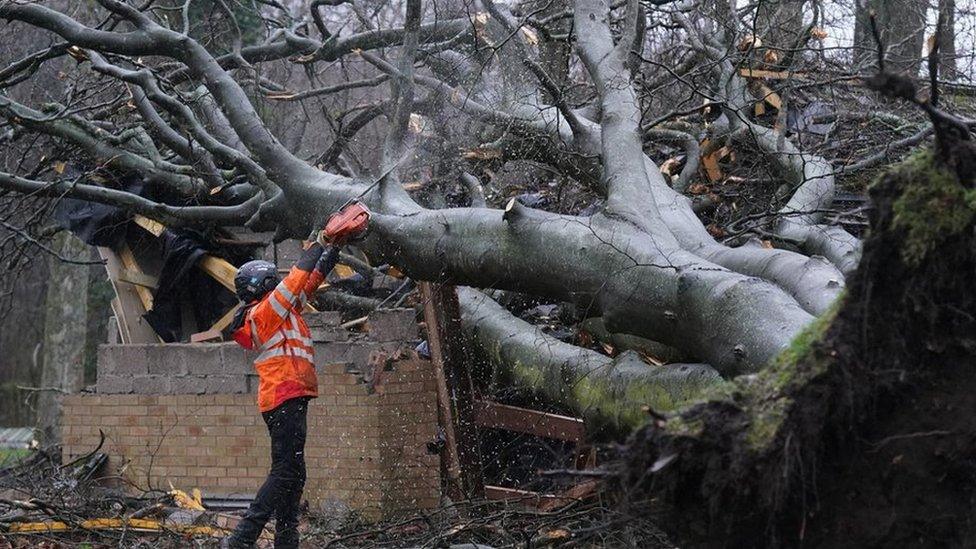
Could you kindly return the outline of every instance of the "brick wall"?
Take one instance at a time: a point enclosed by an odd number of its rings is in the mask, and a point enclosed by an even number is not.
[[[109,475],[120,474],[137,486],[169,489],[169,484],[183,489],[200,488],[206,496],[251,496],[258,490],[270,466],[270,441],[256,406],[252,359],[232,344],[197,344],[193,345],[104,345],[99,352],[97,392],[65,396],[62,426],[63,458],[66,462],[91,451],[98,442],[100,429],[107,435],[103,451],[110,455]],[[369,319],[369,334],[335,335],[335,319],[309,318],[318,328],[316,347],[321,396],[310,404],[306,458],[309,473],[305,496],[313,506],[337,498],[372,520],[404,512],[436,507],[440,496],[439,458],[427,453],[427,446],[437,435],[436,393],[430,362],[416,359],[390,362],[374,371],[366,362],[371,350],[394,350],[417,335],[410,311],[379,312]]]

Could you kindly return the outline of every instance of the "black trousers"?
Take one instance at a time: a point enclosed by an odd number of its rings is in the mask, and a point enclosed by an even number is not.
[[[268,520],[274,515],[276,522],[274,548],[297,548],[299,543],[298,523],[300,503],[306,478],[306,468],[304,454],[307,430],[307,413],[309,397],[290,399],[262,415],[270,433],[272,461],[270,473],[242,520],[229,540],[230,547],[251,547],[256,541]]]

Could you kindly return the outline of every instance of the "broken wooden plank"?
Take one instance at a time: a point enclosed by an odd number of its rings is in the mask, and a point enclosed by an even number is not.
[[[12,523],[7,526],[7,532],[14,534],[29,534],[63,532],[68,532],[78,530],[95,531],[114,530],[132,532],[156,532],[171,531],[186,535],[221,537],[227,534],[227,529],[204,526],[170,523],[150,519],[130,518],[123,519],[117,518],[99,518],[70,523],[59,521],[29,522]]]
[[[123,270],[119,272],[118,278],[121,282],[121,275],[123,271],[128,271],[137,275],[142,275],[143,273],[131,249],[125,242],[119,247],[118,254]],[[148,288],[138,285],[134,285],[135,290],[146,312],[152,310],[153,304],[153,298],[152,293]]]
[[[211,326],[209,330],[214,330],[222,332],[225,329],[230,325],[237,311],[241,305],[237,304],[226,313]]]
[[[804,73],[786,71],[776,71],[760,69],[744,68],[740,68],[738,73],[742,76],[748,78],[755,78],[778,79],[778,80],[795,78],[802,79],[808,76]]]
[[[191,334],[190,339],[191,343],[214,342],[218,342],[223,340],[221,331],[212,329],[209,329],[205,331]]]
[[[482,496],[483,485],[481,455],[481,437],[474,423],[474,384],[468,365],[472,361],[461,326],[460,308],[456,287],[446,284],[428,283],[422,293],[425,305],[425,319],[430,327],[431,318],[435,321],[440,348],[444,361],[444,373],[449,391],[463,484],[468,498],[478,498]],[[429,310],[437,314],[432,316],[427,315]]]
[[[537,411],[505,405],[490,401],[476,400],[474,419],[476,425],[484,427],[514,431],[551,439],[575,442],[582,440],[585,436],[585,427],[582,419]]]
[[[143,216],[137,214],[133,216],[133,220],[136,224],[150,233],[157,237],[161,236],[166,227],[161,223]]]
[[[143,287],[154,291],[158,286],[158,280],[157,278],[139,271],[135,271],[128,269],[123,269],[119,274],[119,281]]]
[[[462,485],[460,460],[458,456],[453,409],[445,371],[445,353],[443,337],[437,307],[433,298],[434,290],[429,282],[420,282],[419,286],[424,304],[424,315],[428,336],[428,344],[435,373],[438,407],[438,421],[444,433],[445,445],[441,455],[441,467],[447,479],[448,496],[456,501],[464,500],[464,489]]]
[[[540,502],[546,499],[551,499],[558,498],[558,496],[531,491],[492,485],[486,485],[484,488],[484,494],[486,499],[496,501],[507,501],[516,502],[527,506],[534,507],[538,506]]]
[[[122,283],[119,279],[119,275],[124,268],[118,255],[109,248],[97,247],[100,258],[104,260],[107,274],[116,296],[113,302],[113,310],[119,326],[119,333],[123,344],[154,343],[161,341],[159,337],[141,316],[145,310],[137,291],[138,286]]]
[[[486,499],[496,501],[505,501],[515,503],[544,512],[549,512],[593,496],[600,484],[600,479],[590,479],[557,494],[550,494],[492,485],[488,485],[484,487]]]
[[[589,479],[571,487],[551,498],[543,499],[537,506],[538,510],[544,512],[550,512],[574,502],[583,500],[595,494],[600,484],[600,479]]]
[[[230,291],[235,292],[235,288],[234,279],[237,272],[237,268],[225,260],[208,254],[201,257],[197,264],[198,267]]]
[[[758,88],[762,96],[763,101],[778,110],[782,110],[783,105],[781,97],[769,87],[760,83]]]

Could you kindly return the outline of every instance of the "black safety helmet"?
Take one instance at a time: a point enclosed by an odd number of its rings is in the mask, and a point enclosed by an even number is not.
[[[235,287],[238,298],[244,303],[248,303],[262,297],[273,289],[280,281],[277,268],[274,264],[263,260],[254,260],[246,263],[239,268],[235,277]]]

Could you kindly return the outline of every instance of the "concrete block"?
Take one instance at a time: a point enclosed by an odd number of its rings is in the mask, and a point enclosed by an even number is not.
[[[119,345],[107,344],[103,344],[98,346],[97,355],[97,371],[99,376],[104,375],[117,375],[121,373],[121,350]]]
[[[394,341],[412,341],[418,339],[418,326],[415,319],[415,310],[406,308],[399,309],[384,309],[376,310],[369,314],[368,323],[370,339],[377,342]]]
[[[158,347],[158,345],[130,344],[132,345],[120,345],[118,358],[117,373],[129,375],[144,375],[148,374],[148,349]]]
[[[315,342],[326,342],[347,341],[349,338],[349,334],[348,330],[335,326],[321,326],[311,327],[310,325],[311,339]]]
[[[148,373],[151,375],[160,375],[175,376],[187,374],[186,351],[185,353],[186,346],[182,345],[159,345],[147,350],[147,357]]]
[[[259,389],[260,377],[256,374],[250,374],[246,376],[247,392],[251,394],[257,394]]]
[[[103,394],[124,394],[131,393],[133,389],[133,378],[130,376],[123,376],[108,374],[104,374],[99,371],[96,383],[97,392]]]
[[[220,349],[222,356],[223,369],[222,373],[227,374],[237,374],[242,375],[254,373],[253,361],[257,354],[246,350],[233,342],[216,344]]]
[[[205,392],[208,394],[239,394],[248,392],[247,376],[243,375],[208,375],[204,380]]]
[[[347,342],[315,343],[315,362],[317,369],[329,364],[340,363],[348,363],[356,370],[361,371],[366,365],[370,353],[374,351],[384,351],[392,353],[399,347],[400,342],[345,341]]]
[[[162,395],[170,393],[170,376],[151,375],[149,376],[134,376],[132,379],[132,392],[138,394]]]
[[[205,344],[193,344],[185,345],[186,360],[188,372],[191,374],[200,375],[223,374],[223,362],[221,350],[219,345],[203,343]]]
[[[173,377],[170,380],[170,394],[204,394],[206,388],[205,377],[194,375],[187,375],[183,376]]]
[[[307,324],[310,328],[321,327],[338,327],[341,323],[341,314],[336,311],[323,311],[319,312],[307,312],[302,315]]]

